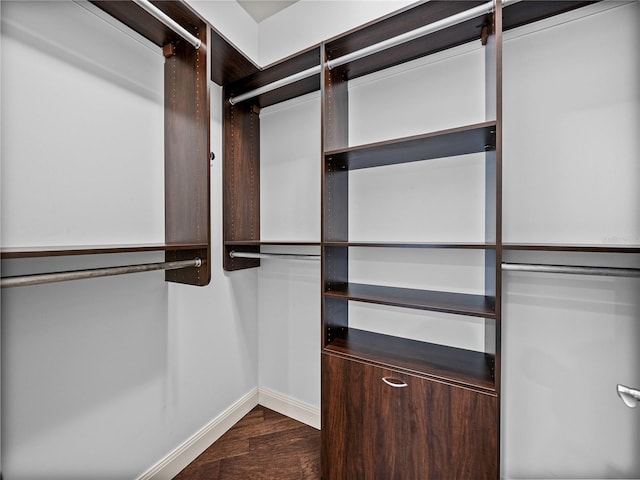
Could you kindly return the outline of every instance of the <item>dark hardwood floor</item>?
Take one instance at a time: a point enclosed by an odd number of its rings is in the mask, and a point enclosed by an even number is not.
[[[320,431],[259,405],[250,412],[175,477],[175,480],[320,480]]]

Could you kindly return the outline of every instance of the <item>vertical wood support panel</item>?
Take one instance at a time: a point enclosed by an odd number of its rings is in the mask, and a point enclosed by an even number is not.
[[[193,285],[208,285],[211,276],[210,257],[210,177],[209,154],[210,150],[209,113],[209,96],[207,80],[207,29],[204,22],[196,27],[186,25],[204,42],[197,50],[184,41],[176,41],[163,49],[165,58],[165,243],[207,243],[207,249],[166,252],[167,261],[199,257],[204,261],[201,267],[166,272],[165,280]]]
[[[348,145],[348,96],[347,81],[341,69],[330,70],[326,65],[328,58],[327,47],[323,44],[322,49],[321,107],[322,127],[322,256],[321,281],[323,293],[337,287],[345,285],[348,281],[348,247],[327,247],[323,243],[331,240],[348,241],[348,213],[349,173],[343,166],[336,163],[325,152]],[[333,336],[337,333],[336,329],[343,330],[348,326],[348,302],[324,297],[323,294],[321,306],[323,323],[323,335],[322,346],[330,343]]]
[[[224,132],[223,175],[224,202],[223,207],[223,237],[225,242],[236,240],[260,240],[260,131],[259,108],[248,102],[232,105],[228,101],[230,93],[226,87],[223,94],[224,107],[223,128]],[[225,270],[230,271],[260,266],[260,261],[255,259],[232,258],[228,255],[233,248],[225,245],[223,253],[223,265]],[[258,252],[260,247],[254,247],[254,251]],[[252,251],[244,246],[243,251]]]
[[[485,251],[485,295],[495,298],[495,319],[485,319],[485,351],[493,374],[497,400],[495,408],[496,425],[500,426],[501,344],[501,306],[502,274],[501,270],[502,258],[502,6],[501,2],[495,2],[495,9],[487,28],[485,55],[485,85],[486,111],[487,119],[496,119],[495,150],[486,153],[485,183],[486,201],[485,205],[486,213],[485,238],[489,242],[495,242],[495,251]],[[498,427],[495,432],[496,443],[495,458],[496,464],[500,466],[500,430]]]

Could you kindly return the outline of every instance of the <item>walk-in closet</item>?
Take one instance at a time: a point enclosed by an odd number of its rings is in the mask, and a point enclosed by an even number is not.
[[[510,0],[346,1],[302,0],[290,2],[99,0],[1,1],[1,331],[0,476],[4,479],[129,479],[428,480],[640,478],[640,120],[640,3],[635,0],[567,1]]]

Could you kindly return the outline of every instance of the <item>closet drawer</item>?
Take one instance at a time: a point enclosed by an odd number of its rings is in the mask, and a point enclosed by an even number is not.
[[[324,480],[362,480],[463,479],[496,479],[498,474],[497,415],[498,402],[496,397],[412,375],[329,354],[322,353],[322,467]]]

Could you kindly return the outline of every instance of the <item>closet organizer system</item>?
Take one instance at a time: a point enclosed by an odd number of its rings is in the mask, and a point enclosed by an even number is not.
[[[594,3],[581,1],[525,1],[519,2],[429,1],[401,10],[224,85],[224,269],[231,271],[260,266],[260,258],[317,259],[309,255],[262,253],[262,246],[320,246],[322,295],[322,404],[321,408],[323,479],[378,478],[499,478],[501,362],[501,270],[511,270],[604,275],[639,276],[640,270],[599,267],[502,263],[504,250],[640,253],[640,246],[503,244],[501,232],[502,92],[501,57],[503,31]],[[397,243],[350,240],[348,212],[350,171],[432,159],[442,159],[470,153],[485,155],[485,243]],[[376,143],[352,146],[348,144],[348,81],[469,42],[482,42],[485,49],[486,120],[481,123]],[[320,157],[322,176],[322,238],[318,243],[286,240],[264,242],[260,240],[260,109],[316,91],[321,90],[322,140]],[[485,295],[475,295],[352,283],[349,274],[349,249],[374,248],[482,250],[485,258]],[[486,351],[479,352],[381,334],[349,327],[349,302],[360,302],[484,318]],[[238,71],[246,67],[248,62],[240,54],[228,65]]]
[[[153,4],[145,0],[129,1],[92,1],[99,7],[161,48],[165,57],[164,76],[165,123],[164,128],[165,150],[164,167],[165,189],[165,244],[91,245],[67,247],[4,248],[1,253],[3,259],[161,251],[165,251],[165,262],[50,273],[4,278],[1,282],[2,287],[24,286],[61,281],[166,269],[165,277],[166,281],[195,285],[207,285],[210,280],[210,239],[209,124],[210,120],[207,75],[208,25],[187,4],[180,2],[157,2]]]

